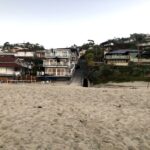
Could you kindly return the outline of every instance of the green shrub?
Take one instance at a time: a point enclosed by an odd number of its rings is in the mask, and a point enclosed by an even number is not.
[[[88,78],[91,79],[89,80],[95,84],[102,83],[106,83],[110,81],[115,82],[120,82],[137,81],[150,81],[150,78],[148,77],[146,77],[146,75],[150,75],[150,67],[148,66],[139,66],[135,65],[122,67],[118,66],[115,66],[103,65],[98,68],[94,69],[90,71],[89,70],[89,74]]]

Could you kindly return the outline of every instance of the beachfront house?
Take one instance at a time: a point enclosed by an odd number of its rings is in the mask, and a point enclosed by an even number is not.
[[[6,54],[2,55],[1,53],[0,58],[0,80],[2,81],[10,79],[14,79],[14,78],[22,75],[23,73],[24,75],[24,68],[25,68],[24,64],[21,60],[17,58],[13,55],[4,55]]]
[[[23,50],[19,50],[14,53],[15,57],[20,59],[21,60],[25,62],[26,68],[26,74],[30,75],[34,75],[35,73],[34,74],[34,69],[33,69],[35,65],[34,60],[35,62],[35,51],[34,51],[27,49],[21,49]]]
[[[55,49],[45,50],[45,55],[43,60],[44,74],[44,78],[45,76],[47,80],[50,80],[54,78],[62,78],[60,77],[67,78],[71,78],[75,70],[75,62],[73,61],[72,60],[71,50],[67,48],[62,49],[62,48],[60,49]]]

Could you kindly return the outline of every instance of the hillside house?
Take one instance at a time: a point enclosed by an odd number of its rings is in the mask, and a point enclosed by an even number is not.
[[[144,65],[145,64],[150,65],[150,51],[148,50],[133,50],[128,49],[126,50],[119,50],[111,51],[105,54],[104,59],[106,64],[118,66],[128,66],[130,62],[132,62],[138,64]]]
[[[15,53],[19,51],[24,51],[28,50],[28,48],[24,48],[20,46],[16,46],[12,48],[9,50],[9,51],[13,53]]]
[[[141,51],[136,55],[138,56],[133,59],[131,59],[132,62],[137,63],[143,65],[150,65],[150,51],[148,50],[143,50],[145,51]]]
[[[136,60],[137,60],[137,58],[138,50],[123,49],[121,50],[117,50],[111,51],[105,54],[104,59],[106,64],[118,66],[128,66],[129,64],[129,62]]]
[[[15,52],[15,56],[21,58],[34,58],[35,54],[35,52],[27,49],[28,50],[23,49],[25,50],[17,50],[19,51]]]

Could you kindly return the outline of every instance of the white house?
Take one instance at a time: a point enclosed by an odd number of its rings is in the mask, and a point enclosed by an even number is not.
[[[0,80],[3,80],[3,78],[11,78],[22,75],[24,66],[23,67],[23,63],[21,63],[21,61],[13,55],[7,55],[3,54],[5,55],[0,55]]]
[[[43,61],[43,66],[45,71],[45,75],[49,77],[71,77],[73,75],[75,68],[75,64],[72,60],[71,50],[69,49],[65,49],[65,48],[63,49],[53,49],[45,51],[45,57]]]

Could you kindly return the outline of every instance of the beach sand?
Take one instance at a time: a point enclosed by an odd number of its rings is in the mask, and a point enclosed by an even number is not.
[[[0,150],[150,150],[150,88],[137,86],[136,88],[128,87],[116,87],[86,88],[68,85],[64,86],[44,84],[0,84]]]

